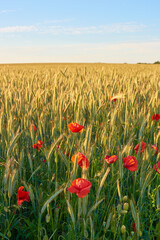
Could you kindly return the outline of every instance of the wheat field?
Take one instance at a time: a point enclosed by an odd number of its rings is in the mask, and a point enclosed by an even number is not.
[[[0,65],[0,199],[0,233],[1,239],[57,239],[74,239],[78,240],[85,239],[107,240],[120,239],[160,239],[160,165],[156,164],[160,161],[160,120],[153,118],[154,114],[160,114],[160,66],[151,64],[74,64],[28,64]],[[74,179],[83,178],[91,183],[91,188],[84,197],[79,197],[68,190]],[[73,155],[80,152],[85,155],[90,164],[86,169],[78,164],[78,157],[73,161]],[[128,156],[133,156],[137,161],[138,169],[133,171],[123,161]],[[72,132],[67,125],[71,123],[77,123],[85,127],[80,132]],[[18,191],[22,185],[29,196],[25,195],[25,200],[18,196]],[[105,159],[106,155],[111,156],[117,155],[118,159],[110,165]],[[136,153],[135,146],[142,142],[146,143],[145,149],[141,153],[141,145]],[[40,140],[39,146],[35,145]]]

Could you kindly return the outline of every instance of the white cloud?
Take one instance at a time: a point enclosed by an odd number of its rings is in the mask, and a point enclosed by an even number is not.
[[[9,33],[22,32],[26,32],[37,31],[37,28],[34,26],[12,26],[10,27],[11,26],[7,27],[0,28],[0,33]]]
[[[65,34],[68,35],[74,35],[93,34],[97,34],[116,33],[127,33],[143,31],[147,26],[143,24],[127,23],[122,23],[106,25],[92,26],[79,27],[67,26],[56,25],[57,22],[58,24],[58,20],[55,20],[55,25],[50,26],[51,25],[39,24],[28,26],[11,26],[0,28],[0,33],[7,33],[26,32],[35,31],[38,33],[50,34],[57,35]],[[61,21],[65,21],[65,19],[63,20],[59,20],[59,22]]]
[[[147,26],[143,24],[127,23],[117,23],[119,24],[102,25],[98,26],[80,27],[75,27],[59,26],[53,25],[55,26],[49,26],[49,27],[44,29],[40,32],[55,34],[55,35],[62,34],[70,34],[74,35],[87,34],[92,34],[111,33],[123,33],[125,32],[129,33],[134,32],[138,32],[143,30],[148,27]]]
[[[1,10],[0,13],[6,13],[15,12],[15,10],[7,9],[3,9],[5,10]]]

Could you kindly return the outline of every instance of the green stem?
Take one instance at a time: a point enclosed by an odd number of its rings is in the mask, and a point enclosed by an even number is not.
[[[85,217],[87,212],[87,206],[88,200],[88,196],[85,196],[82,201],[83,209],[83,217]],[[82,170],[82,178],[85,179],[87,178],[87,173],[84,167]]]
[[[80,219],[82,207],[82,199],[80,197],[78,200],[78,221]]]

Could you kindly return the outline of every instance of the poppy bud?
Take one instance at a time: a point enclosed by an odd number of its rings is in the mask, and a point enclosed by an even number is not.
[[[128,196],[124,196],[122,200],[124,201],[122,202],[127,202],[128,198]]]
[[[11,231],[8,231],[7,234],[8,237],[11,238]]]
[[[140,230],[138,234],[140,237],[142,236],[142,232]]]
[[[48,213],[46,216],[46,223],[49,223],[50,221],[50,215]]]
[[[121,230],[121,231],[123,235],[126,231],[126,229],[125,225],[122,225]]]
[[[124,210],[128,210],[129,206],[129,204],[127,202],[123,204],[123,208]]]

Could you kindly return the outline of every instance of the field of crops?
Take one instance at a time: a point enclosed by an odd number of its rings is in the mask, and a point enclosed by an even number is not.
[[[22,65],[0,65],[0,239],[24,240],[26,239],[34,240],[92,239],[99,240],[128,239],[160,239],[160,115],[160,65],[139,64],[135,65],[124,64],[24,64]]]

